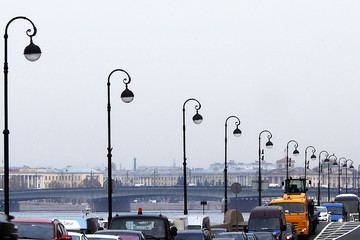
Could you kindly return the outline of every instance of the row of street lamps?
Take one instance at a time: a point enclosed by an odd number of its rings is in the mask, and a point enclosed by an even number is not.
[[[4,54],[4,127],[4,208],[5,214],[9,215],[9,140],[8,117],[8,73],[7,50],[8,28],[11,23],[18,19],[27,20],[32,25],[33,30],[29,29],[25,32],[30,38],[30,44],[25,48],[24,53],[25,57],[30,61],[35,61],[39,59],[41,55],[41,51],[39,47],[34,44],[32,38],[36,35],[37,30],[33,22],[29,19],[21,15],[10,20],[6,26],[4,37],[4,45],[5,49]],[[126,77],[123,81],[125,88],[121,95],[121,99],[126,103],[130,103],[134,99],[134,95],[132,91],[127,88],[131,81],[130,75],[124,69],[115,69],[109,74],[107,84],[107,107],[108,127],[107,131],[108,139],[107,155],[108,163],[108,179],[107,183],[108,199],[108,220],[110,223],[112,216],[112,196],[114,189],[112,178],[112,163],[111,130],[111,122],[110,85],[110,80],[113,73],[118,72],[126,73]],[[182,110],[183,114],[183,164],[184,198],[184,214],[188,215],[187,200],[186,153],[186,143],[185,108],[186,104],[191,101],[196,103],[195,108],[196,112],[192,119],[195,124],[200,124],[204,118],[198,112],[201,108],[200,102],[194,98],[189,98],[184,102]],[[231,115],[225,121],[225,152],[224,181],[225,185],[224,198],[225,203],[224,212],[228,210],[228,201],[227,190],[228,186],[227,173],[227,128],[228,120],[233,118],[236,119],[235,125],[234,136],[239,137],[242,133],[239,128],[240,120],[237,116]],[[261,147],[261,134],[267,134],[268,141],[264,144],[268,149],[274,145],[271,141],[272,136],[271,132],[267,130],[262,130],[259,135],[259,147],[258,151],[259,161],[258,187],[259,197],[259,205],[261,205],[261,184],[262,180],[261,171],[261,163],[264,159],[264,151]],[[286,146],[286,179],[289,179],[289,166],[291,166],[291,160],[289,157],[289,144],[293,143],[294,147],[293,156],[299,155],[298,144],[295,140],[290,140]],[[320,161],[322,152],[326,154],[324,162],[328,162],[328,176],[329,174],[330,157],[335,158],[333,164],[337,165],[336,157],[334,154],[330,156],[326,151],[321,151],[319,155],[319,170],[318,193],[318,205],[320,205],[320,173],[321,165]],[[340,194],[340,170],[341,160],[344,160],[343,167],[346,167],[346,193],[347,191],[347,162],[351,162],[350,168],[353,168],[353,160],[342,158],[339,159],[339,181],[338,186]],[[316,160],[315,149],[313,146],[308,146],[305,150],[305,180],[306,178],[306,170],[309,169],[309,162],[307,159],[307,151],[310,147],[312,150],[311,160]]]

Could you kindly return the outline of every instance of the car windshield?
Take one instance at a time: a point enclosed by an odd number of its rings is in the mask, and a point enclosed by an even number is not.
[[[280,228],[280,222],[279,218],[252,218],[249,222],[249,230],[252,231],[268,231],[279,230]]]
[[[147,218],[130,218],[126,217],[128,218],[114,218],[112,222],[111,223],[111,228],[114,229],[133,230],[138,231],[142,231],[144,234],[158,238],[165,238],[165,223],[161,219]]]
[[[280,203],[274,203],[270,205],[281,206],[282,206],[286,214],[287,213],[304,213],[304,205],[303,203],[291,202],[284,202]]]
[[[342,209],[343,211],[342,207],[330,206],[326,208],[329,210],[327,211],[331,212],[332,215],[342,215]]]
[[[19,222],[15,222],[13,223],[17,226],[18,232],[18,237],[20,238],[35,239],[55,239],[54,224],[50,223],[35,223]]]
[[[245,240],[245,236],[242,234],[226,233],[221,233],[220,235],[219,233],[219,238],[233,238],[237,240]]]
[[[321,212],[327,212],[327,208],[325,207],[316,207],[316,211]]]

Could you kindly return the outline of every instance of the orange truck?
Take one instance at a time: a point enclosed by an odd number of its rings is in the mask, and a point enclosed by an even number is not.
[[[314,214],[314,201],[311,199],[307,199],[306,192],[306,179],[294,179],[290,178],[290,179],[285,180],[285,192],[282,198],[276,198],[271,201],[270,205],[279,206],[283,207],[285,213],[286,223],[292,223],[296,228],[298,236],[308,237],[311,235],[315,234],[316,229],[318,222],[317,217],[319,213]]]

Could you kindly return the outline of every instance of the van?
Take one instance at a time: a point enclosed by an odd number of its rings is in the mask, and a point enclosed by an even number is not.
[[[203,215],[198,215],[194,216],[188,215],[188,230],[206,230],[211,231],[210,224],[210,220],[209,216]]]
[[[334,222],[342,222],[346,221],[346,216],[347,214],[344,205],[341,203],[323,203],[325,204],[321,204],[326,207],[329,214],[330,212],[331,216],[331,221]]]
[[[248,233],[257,232],[271,232],[276,239],[285,239],[286,235],[286,221],[284,211],[281,206],[258,206],[251,210],[248,222]]]

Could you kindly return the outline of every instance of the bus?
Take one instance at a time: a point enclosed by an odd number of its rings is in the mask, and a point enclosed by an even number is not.
[[[337,195],[334,199],[334,202],[343,203],[345,210],[347,214],[347,221],[359,221],[360,205],[359,197],[357,195],[353,194],[339,194],[341,195]]]

